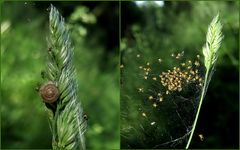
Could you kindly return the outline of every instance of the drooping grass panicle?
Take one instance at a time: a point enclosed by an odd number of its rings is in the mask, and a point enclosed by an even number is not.
[[[196,115],[191,132],[191,133],[186,146],[186,148],[187,150],[191,142],[193,135],[197,122],[201,107],[203,100],[206,94],[207,90],[209,84],[214,71],[215,66],[217,58],[218,58],[218,51],[220,47],[222,39],[223,39],[222,30],[222,25],[219,20],[219,15],[220,14],[216,15],[210,24],[208,28],[206,39],[206,43],[202,50],[203,52],[204,58],[204,62],[206,70],[204,81],[204,84],[202,90],[200,99],[199,104]]]
[[[48,80],[55,83],[58,88],[60,95],[56,103],[50,104],[46,104],[50,122],[50,126],[53,136],[53,142],[52,140],[53,149],[59,150],[64,149],[69,149],[73,150],[78,149],[85,149],[85,144],[84,133],[86,129],[86,120],[83,115],[82,107],[78,97],[77,90],[77,85],[75,77],[75,69],[73,65],[73,49],[70,38],[69,32],[64,22],[64,19],[53,5],[51,5],[49,17],[50,39],[50,47],[48,51],[49,57],[47,64],[47,69],[46,74]]]

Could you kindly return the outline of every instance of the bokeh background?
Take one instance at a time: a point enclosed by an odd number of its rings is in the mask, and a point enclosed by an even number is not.
[[[204,100],[196,128],[190,148],[213,148],[217,149],[222,148],[239,148],[239,1],[184,1],[180,2],[172,1],[166,1],[150,2],[138,1],[136,2],[122,2],[121,7],[121,69],[121,148],[153,148],[160,147],[161,141],[166,141],[161,136],[157,137],[158,130],[153,128],[150,124],[148,126],[144,123],[147,119],[140,114],[143,109],[147,110],[147,115],[151,114],[150,118],[157,118],[161,119],[155,111],[149,109],[147,103],[142,102],[144,97],[137,92],[137,86],[143,84],[137,74],[138,67],[140,63],[137,54],[141,55],[140,59],[145,65],[148,60],[150,62],[162,58],[168,66],[174,65],[170,58],[172,53],[184,51],[187,58],[194,58],[197,54],[201,54],[201,63],[203,63],[202,48],[206,40],[206,34],[208,26],[212,19],[219,11],[220,20],[223,25],[223,32],[224,38],[220,50],[215,72],[210,83],[206,96]],[[184,148],[186,145],[186,140],[183,141],[174,143],[171,148]],[[174,122],[173,126],[181,123],[179,122]],[[205,139],[199,138],[200,133]],[[174,134],[168,136],[174,137]]]
[[[48,46],[47,42],[48,32],[48,18],[50,2],[2,2],[1,21],[1,147],[7,149],[12,149],[17,148],[24,149],[45,148],[43,149],[51,148],[51,135],[47,120],[47,116],[44,110],[44,105],[35,88],[38,84],[42,82],[40,72],[45,69],[47,52]],[[74,58],[79,88],[79,96],[85,112],[88,116],[88,128],[86,134],[86,144],[89,149],[119,149],[119,69],[118,65],[119,61],[119,16],[119,9],[118,2],[51,2],[63,15],[70,30],[75,49],[74,50]]]

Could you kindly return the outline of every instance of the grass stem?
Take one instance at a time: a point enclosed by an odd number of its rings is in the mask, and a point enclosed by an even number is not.
[[[207,85],[209,74],[209,69],[207,69],[205,76],[203,89],[202,90],[201,96],[198,108],[195,119],[193,125],[190,136],[189,138],[186,146],[185,149],[188,149],[192,139],[196,126],[200,112],[201,107],[204,97],[205,93],[206,95],[207,89]]]

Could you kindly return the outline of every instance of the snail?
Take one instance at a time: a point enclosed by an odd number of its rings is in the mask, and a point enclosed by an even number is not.
[[[59,91],[55,83],[51,81],[47,82],[46,84],[44,84],[41,86],[39,91],[42,98],[45,103],[52,103],[56,101],[58,99],[59,95]]]

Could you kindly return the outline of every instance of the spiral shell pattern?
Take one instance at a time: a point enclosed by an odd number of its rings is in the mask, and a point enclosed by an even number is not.
[[[51,81],[49,81],[49,82],[41,86],[40,91],[39,91],[42,98],[44,102],[48,103],[52,103],[54,102],[58,99],[59,95],[59,91],[56,85]]]

